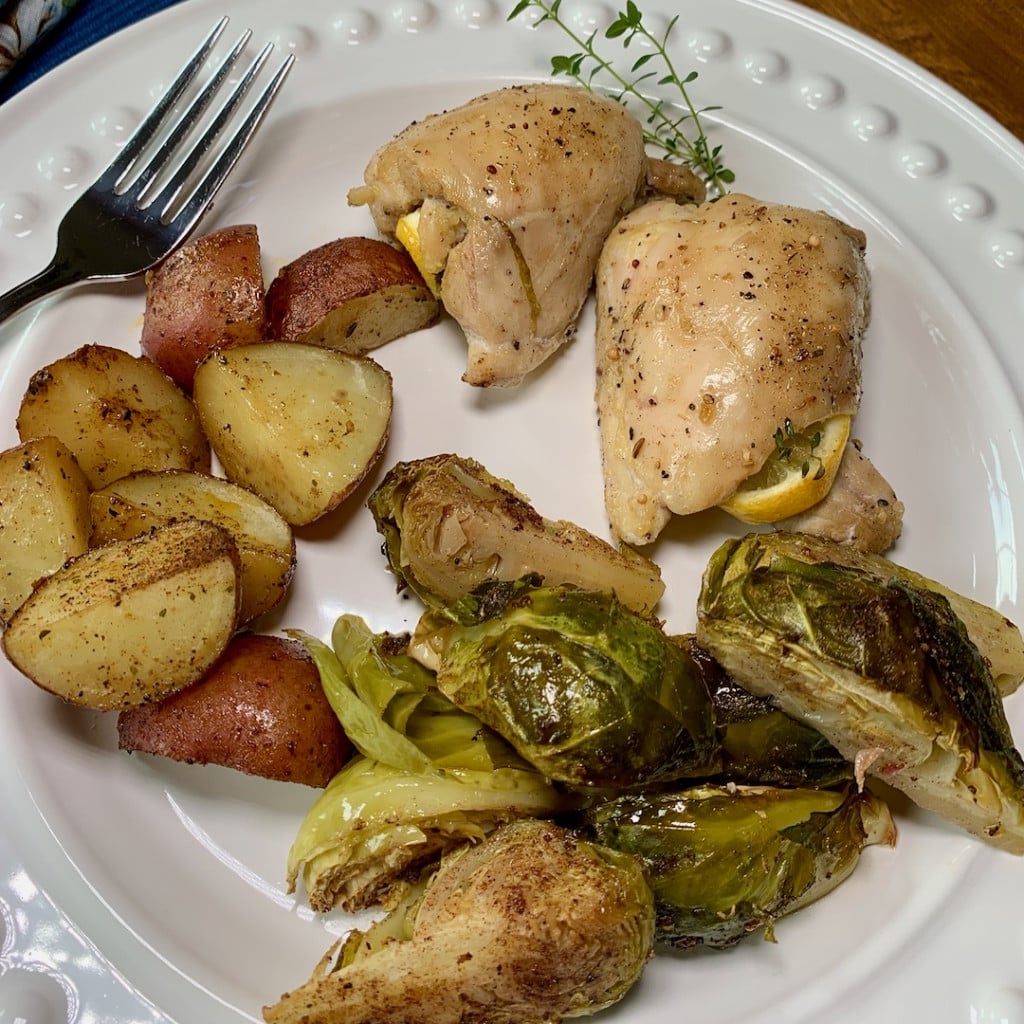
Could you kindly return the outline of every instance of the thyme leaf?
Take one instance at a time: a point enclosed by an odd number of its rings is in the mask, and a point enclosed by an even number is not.
[[[626,6],[602,33],[606,40],[620,40],[624,50],[638,37],[653,47],[633,61],[627,77],[596,49],[597,31],[583,39],[560,16],[561,0],[518,0],[508,17],[510,21],[533,7],[541,12],[536,24],[551,20],[580,48],[576,52],[551,57],[551,74],[570,77],[585,88],[594,92],[606,80],[611,80],[611,95],[622,104],[630,97],[646,109],[644,136],[646,142],[663,150],[669,158],[682,161],[699,173],[712,193],[720,196],[735,179],[735,175],[723,162],[721,145],[711,146],[700,116],[722,108],[716,106],[696,107],[686,88],[698,78],[698,71],[692,71],[681,77],[670,56],[668,48],[669,37],[678,19],[678,15],[671,18],[663,34],[658,38],[644,24],[642,12],[633,0],[627,0]],[[665,98],[653,98],[641,89],[652,84],[660,88],[675,87],[681,97],[682,105],[668,103]]]
[[[777,428],[773,436],[777,458],[781,461],[789,461],[793,454],[793,447],[801,441],[801,436],[795,429],[791,419],[786,417],[782,426]],[[801,477],[805,478],[811,473],[812,461],[816,464],[812,479],[819,480],[825,475],[825,467],[821,456],[816,454],[815,450],[820,446],[822,439],[822,434],[821,430],[817,430],[806,439],[806,445],[809,450],[810,459],[802,462],[801,467]]]

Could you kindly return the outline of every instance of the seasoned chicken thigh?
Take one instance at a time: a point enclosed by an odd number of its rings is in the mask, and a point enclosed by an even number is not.
[[[379,232],[394,239],[401,218],[415,212],[415,256],[446,308],[466,333],[469,349],[465,381],[475,385],[515,385],[572,336],[579,311],[591,287],[596,261],[609,230],[643,195],[646,167],[641,125],[620,104],[571,85],[535,84],[507,88],[475,98],[463,106],[413,123],[373,155],[365,172],[366,185],[350,191],[349,202],[368,205]]]
[[[597,391],[607,511],[614,535],[630,544],[647,544],[659,534],[672,514],[688,514],[722,503],[776,451],[774,435],[783,424],[798,432],[834,414],[855,414],[859,405],[861,340],[869,315],[868,276],[864,261],[865,235],[828,215],[731,193],[717,202],[686,206],[658,198],[629,213],[608,238],[597,269]]]

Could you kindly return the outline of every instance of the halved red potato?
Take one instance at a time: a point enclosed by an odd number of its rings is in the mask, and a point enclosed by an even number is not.
[[[292,342],[270,342],[228,349],[211,355],[198,368],[194,382],[194,400],[208,437],[228,479],[260,494],[292,525],[309,524],[337,507],[357,486],[384,451],[389,432],[393,398],[391,374],[373,360],[307,344]]]
[[[241,563],[241,594],[240,623],[246,623],[272,609],[282,600],[292,580],[296,563],[295,542],[291,527],[272,506],[251,491],[225,480],[205,474],[172,470],[157,473],[145,472],[123,477],[88,497],[92,524],[91,546],[137,536],[156,526],[187,518],[212,522],[229,531],[237,546]]]
[[[379,239],[352,236],[335,239],[304,254],[280,270],[267,291],[268,328],[271,338],[309,342],[355,354],[363,354],[391,340],[433,324],[438,318],[441,307],[408,254]]]
[[[185,391],[190,391],[196,366],[211,350],[261,341],[266,335],[265,290],[258,233],[255,224],[229,226],[194,239],[177,250],[149,274],[140,350]]]
[[[240,567],[236,547],[228,532],[210,523],[188,520],[156,528],[141,537],[90,549],[47,577],[15,612],[3,637],[3,649],[15,667],[39,686],[69,702],[101,710],[121,709],[161,699],[199,680],[223,652],[235,630],[238,616]]]
[[[266,778],[324,787],[344,764],[352,748],[323,691],[316,666],[302,643],[284,637],[250,633],[238,634],[202,680],[160,702],[122,711],[118,719],[119,749],[157,755],[189,763],[219,765]]]
[[[57,569],[69,558],[83,553],[89,545],[90,525],[88,482],[68,448],[53,436],[25,442],[0,454],[0,625],[6,624],[15,610],[29,595],[37,582]]]
[[[142,470],[182,469],[208,471],[210,467],[210,450],[197,413],[189,398],[152,362],[119,349],[88,344],[34,373],[18,412],[17,429],[22,441],[53,435],[69,449],[94,490],[118,478]]]

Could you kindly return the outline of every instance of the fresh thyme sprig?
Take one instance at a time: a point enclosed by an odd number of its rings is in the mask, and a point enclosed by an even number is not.
[[[790,418],[786,417],[783,427],[777,428],[773,437],[779,460],[788,461],[793,453],[793,446],[804,439],[796,431]],[[817,463],[813,479],[818,480],[824,476],[826,471],[821,457],[815,454],[815,449],[820,445],[822,438],[821,430],[817,430],[806,440],[811,456]],[[801,466],[801,477],[805,478],[810,474],[811,464],[809,460],[803,462]]]
[[[613,65],[611,60],[601,56],[595,47],[596,31],[584,40],[560,16],[561,0],[519,0],[508,17],[509,21],[533,7],[542,13],[535,24],[548,20],[559,26],[581,50],[573,54],[555,56],[550,60],[553,75],[567,75],[589,90],[594,91],[602,74],[613,81],[612,93],[620,103],[631,97],[647,108],[645,141],[663,149],[670,158],[680,159],[701,174],[713,194],[722,194],[735,179],[735,174],[722,163],[721,145],[711,146],[701,121],[701,115],[721,108],[716,106],[696,107],[686,87],[699,76],[696,70],[680,78],[668,52],[668,39],[679,17],[673,16],[660,39],[643,24],[643,14],[633,0],[627,0],[626,7],[604,31],[604,39],[620,39],[626,49],[638,36],[654,47],[633,62],[630,71],[631,78],[624,77]],[[653,99],[640,88],[653,79],[658,87],[675,86],[681,95],[683,110],[678,114],[665,98]],[[657,57],[663,62],[664,72],[659,78],[657,70],[642,70]]]

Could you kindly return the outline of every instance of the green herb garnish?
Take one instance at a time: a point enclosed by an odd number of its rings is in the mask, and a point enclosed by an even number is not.
[[[782,427],[777,428],[773,436],[778,459],[782,461],[789,461],[793,453],[794,445],[801,445],[809,450],[810,456],[817,464],[813,479],[820,480],[825,474],[825,467],[821,457],[815,454],[815,450],[821,444],[822,434],[819,429],[809,436],[799,434],[795,429],[791,420],[787,416]],[[811,460],[805,460],[801,466],[801,476],[805,478],[811,471]]]
[[[621,103],[631,96],[647,109],[645,141],[664,150],[670,158],[679,159],[697,171],[714,194],[723,194],[736,175],[722,163],[721,144],[712,148],[700,120],[701,115],[722,108],[715,106],[695,107],[686,88],[699,76],[695,70],[680,78],[668,53],[668,39],[679,17],[673,16],[660,39],[644,26],[642,13],[633,0],[627,0],[626,7],[604,31],[604,39],[620,39],[624,49],[638,36],[654,47],[634,61],[630,70],[631,78],[626,78],[616,70],[610,59],[600,56],[595,47],[596,31],[584,40],[560,17],[561,0],[519,0],[509,16],[510,21],[532,7],[542,12],[537,25],[547,20],[556,24],[581,48],[579,52],[551,57],[552,75],[567,75],[589,90],[596,91],[602,75],[612,80],[611,95]],[[682,113],[663,98],[653,99],[641,91],[641,86],[653,79],[658,87],[676,86],[682,98]],[[664,72],[659,76],[658,70],[644,70],[651,61],[661,58]]]

